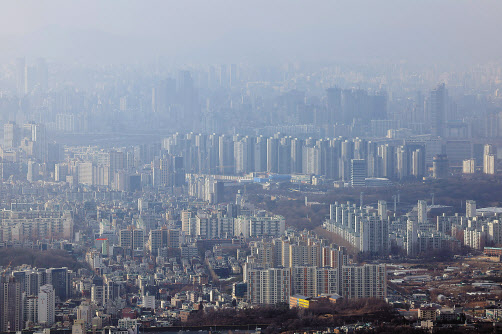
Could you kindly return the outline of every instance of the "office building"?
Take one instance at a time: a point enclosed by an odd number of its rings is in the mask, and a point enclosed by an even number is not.
[[[449,174],[449,161],[447,156],[445,155],[435,155],[433,159],[433,178],[438,179],[447,178]]]
[[[448,95],[444,82],[432,90],[430,94],[429,107],[431,126],[431,131],[432,135],[441,137],[445,128],[446,120],[447,103]]]
[[[52,285],[55,293],[55,297],[59,298],[60,301],[64,302],[71,297],[71,283],[68,268],[65,267],[61,268],[51,268],[46,270],[47,276],[47,283]]]
[[[365,179],[367,176],[367,169],[366,160],[362,159],[352,159],[351,162],[351,186],[354,187],[364,187],[365,185]]]

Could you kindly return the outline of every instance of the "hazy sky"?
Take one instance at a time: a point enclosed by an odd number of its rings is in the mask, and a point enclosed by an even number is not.
[[[356,61],[379,60],[421,62],[449,62],[453,61],[472,62],[496,60],[502,56],[502,45],[500,38],[502,31],[502,1],[471,1],[449,0],[420,1],[416,0],[384,1],[325,1],[265,0],[244,1],[234,0],[176,1],[78,0],[26,1],[3,1],[0,13],[0,40],[3,58],[24,55],[29,57],[42,56],[61,59],[99,61],[145,61],[160,56],[180,62],[226,63],[248,61],[252,62],[315,61],[352,60]]]

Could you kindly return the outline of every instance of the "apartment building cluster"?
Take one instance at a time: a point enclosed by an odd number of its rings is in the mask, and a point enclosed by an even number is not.
[[[286,237],[264,240],[250,243],[251,253],[247,258],[244,269],[244,280],[247,285],[247,300],[253,304],[273,304],[279,302],[288,302],[291,295],[302,295],[308,297],[328,296],[337,295],[346,298],[385,298],[386,294],[387,284],[385,265],[375,265],[371,264],[357,265],[348,263],[348,254],[344,248],[329,244],[309,233],[302,233],[298,234],[291,234]]]
[[[292,174],[316,175],[329,180],[340,180],[351,182],[354,187],[364,184],[364,179],[383,178],[398,180],[428,176],[443,178],[449,176],[450,166],[462,169],[464,173],[473,173],[481,169],[485,174],[493,174],[497,172],[497,147],[493,144],[482,144],[470,139],[443,138],[431,135],[424,135],[384,138],[380,137],[348,138],[343,136],[330,138],[294,137],[279,133],[269,136],[256,136],[236,134],[232,136],[213,134],[176,134],[163,140],[162,149],[172,155],[184,157],[184,166],[187,173],[230,176],[235,175],[247,175],[251,173]],[[431,174],[427,167],[433,167]],[[390,122],[380,120],[375,122]]]
[[[185,210],[181,212],[182,230],[188,236],[200,238],[221,238],[236,237],[251,238],[274,237],[279,237],[284,234],[285,228],[285,218],[279,215],[274,215],[262,210],[250,211],[238,205],[228,204],[225,210],[212,211],[210,210]]]
[[[56,211],[44,210],[31,210],[30,205],[24,206],[16,204],[14,210],[4,210],[0,211],[0,241],[5,242],[19,242],[43,240],[73,240],[74,234],[74,221],[72,212],[68,210],[60,210]]]
[[[5,161],[16,162],[24,158],[37,160],[42,163],[54,162],[54,158],[58,156],[50,156],[54,154],[47,154],[48,146],[45,125],[33,122],[27,122],[21,125],[19,125],[14,122],[6,122],[3,126],[3,145],[0,150],[0,154]],[[49,145],[51,149],[51,153],[59,153],[56,148]]]
[[[430,205],[424,200],[419,200],[416,207],[405,215],[398,217],[392,224],[391,238],[395,241],[397,246],[403,248],[409,256],[414,256],[425,253],[441,251],[459,251],[461,243],[456,234],[456,230],[448,229],[448,225],[442,217],[446,217],[446,213],[436,216],[436,224],[433,217],[429,217],[434,206]],[[451,216],[448,222],[452,222],[459,218],[459,215]]]
[[[185,160],[185,168],[187,172],[196,174],[225,175],[239,175],[264,172],[282,174],[306,174],[322,176],[327,179],[351,181],[353,168],[363,171],[357,175],[362,178],[381,177],[393,179],[399,179],[411,176],[420,177],[426,175],[425,165],[426,163],[425,144],[412,142],[399,144],[373,141],[359,138],[351,139],[346,139],[342,137],[321,139],[307,138],[295,138],[278,133],[271,137],[237,135],[232,136],[211,134],[211,135],[189,133],[184,135],[176,134],[163,140],[163,148],[171,154],[183,156]]]
[[[459,241],[451,235],[451,230],[446,230],[444,226],[444,217],[437,217],[439,223],[435,224],[428,220],[427,201],[419,201],[417,206],[410,212],[403,216],[389,215],[386,201],[380,200],[377,208],[370,206],[359,207],[352,203],[342,204],[336,203],[330,206],[330,218],[325,221],[323,225],[325,229],[336,234],[346,240],[359,252],[365,252],[380,256],[389,255],[392,243],[405,250],[411,257],[420,253],[444,249],[457,249],[460,245]],[[456,219],[452,217],[450,221]]]
[[[66,182],[73,186],[80,184],[87,186],[104,186],[109,187],[115,190],[126,191],[135,191],[140,189],[141,181],[141,176],[135,172],[140,165],[139,151],[132,148],[125,148],[118,150],[114,149],[108,150],[100,149],[96,147],[66,147],[64,157],[54,167],[54,172],[53,179],[57,182]]]
[[[410,213],[407,217],[406,228],[407,230],[405,243],[404,244],[408,254],[412,255],[429,250],[448,249],[453,251],[457,250],[463,245],[474,249],[483,250],[485,246],[494,246],[502,244],[502,225],[499,218],[500,212],[500,208],[487,208],[477,209],[475,201],[467,200],[465,203],[465,214],[461,215],[457,213],[453,215],[449,215],[445,213],[432,217],[430,213],[431,207],[427,205],[426,201],[419,201],[417,207],[418,214],[415,216]]]
[[[336,202],[330,206],[330,215],[329,219],[325,221],[323,225],[327,230],[340,236],[361,252],[367,252],[380,255],[387,255],[390,251],[390,241],[389,236],[390,222],[387,210],[387,203],[384,201],[379,201],[377,210],[369,206],[363,208],[359,207],[355,204],[349,202],[346,204]]]
[[[372,186],[377,181],[397,181],[425,177],[444,178],[448,176],[452,166],[466,174],[471,174],[481,171],[486,174],[496,174],[498,167],[497,147],[493,144],[483,144],[470,140],[455,140],[423,135],[400,138],[382,138],[370,137],[360,138],[334,137],[330,138],[294,137],[279,133],[269,136],[198,134],[175,134],[159,143],[105,149],[92,146],[64,146],[46,142],[44,133],[37,124],[30,124],[43,148],[43,157],[9,155],[10,149],[0,151],[0,172],[4,180],[11,178],[32,182],[47,181],[66,182],[72,186],[83,185],[87,187],[106,187],[118,191],[134,192],[149,187],[174,189],[187,186],[190,195],[212,203],[222,202],[224,179],[236,181],[240,177],[249,180],[254,176],[272,175],[313,176],[319,179],[333,181],[344,181],[355,187]]]
[[[346,240],[358,251],[380,256],[389,254],[391,244],[402,249],[411,257],[423,253],[445,250],[452,251],[458,251],[462,245],[475,249],[482,250],[486,246],[494,246],[502,244],[502,224],[499,217],[501,212],[499,208],[490,208],[476,209],[476,202],[471,200],[466,201],[466,215],[452,214],[440,211],[449,207],[434,205],[428,205],[426,200],[420,200],[414,208],[404,215],[399,216],[394,213],[388,211],[386,201],[379,200],[377,208],[369,206],[359,207],[352,203],[342,204],[336,203],[330,206],[330,218],[325,221],[323,225],[325,229],[336,234]]]
[[[48,269],[32,269],[13,271],[10,276],[3,275],[0,279],[1,292],[0,295],[0,312],[0,328],[3,332],[12,331],[21,331],[28,324],[42,324],[48,327],[52,326],[55,321],[55,309],[56,301],[65,301],[71,297],[72,289],[72,280],[77,274],[67,268],[52,268]]]
[[[463,160],[462,167],[462,172],[465,174],[473,174],[481,171],[485,174],[493,175],[497,173],[498,167],[497,147],[492,144],[486,144],[483,146],[483,150],[481,159],[474,159],[474,158]]]

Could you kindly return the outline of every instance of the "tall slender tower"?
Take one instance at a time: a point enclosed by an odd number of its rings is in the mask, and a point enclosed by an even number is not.
[[[466,203],[466,217],[471,218],[477,217],[476,216],[476,202],[472,200],[467,200]]]
[[[431,131],[432,135],[437,136],[442,136],[446,120],[447,100],[448,93],[444,83],[442,83],[432,90],[430,96],[430,111]]]
[[[418,203],[418,222],[419,224],[423,224],[427,222],[427,202],[424,200],[419,200]]]

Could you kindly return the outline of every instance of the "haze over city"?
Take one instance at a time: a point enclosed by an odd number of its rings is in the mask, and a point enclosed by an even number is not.
[[[0,333],[58,334],[219,333],[494,333],[502,328],[502,47],[500,40],[502,5],[501,1],[190,1],[53,1],[5,1],[0,10],[0,317]]]
[[[274,63],[288,61],[321,61],[325,62],[348,61],[366,62],[370,61],[393,62],[398,61],[444,65],[456,62],[464,64],[498,60],[501,55],[502,47],[497,41],[501,27],[499,19],[502,5],[497,1],[313,1],[306,4],[302,1],[150,1],[146,4],[140,1],[56,1],[45,3],[37,1],[17,1],[5,3],[0,14],[1,39],[3,47],[2,57],[29,56],[41,56],[66,61],[143,63],[160,56],[177,63],[246,62]]]

